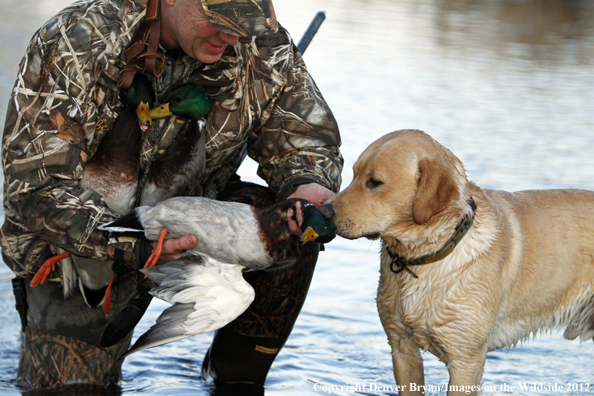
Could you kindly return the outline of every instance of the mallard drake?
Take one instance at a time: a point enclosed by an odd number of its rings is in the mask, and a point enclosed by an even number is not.
[[[103,138],[95,154],[86,165],[81,178],[80,186],[97,192],[109,208],[122,215],[130,212],[134,206],[139,180],[142,133],[148,129],[153,121],[149,109],[154,101],[154,94],[150,82],[146,76],[137,73],[130,89],[121,91],[121,98],[126,105],[112,127]],[[173,88],[167,96],[171,104],[157,107],[153,114],[155,118],[167,117],[173,114],[189,118],[177,135],[175,140],[151,166],[140,200],[140,205],[151,205],[185,191],[191,183],[195,183],[204,169],[205,157],[204,147],[206,122],[203,117],[210,108],[210,101],[204,90],[196,84],[189,83]],[[113,278],[109,263],[82,257],[71,257],[70,253],[65,252],[49,259],[40,268],[30,284],[34,287],[44,282],[49,274],[61,260],[65,298],[71,293],[78,282],[84,297],[86,288],[96,290],[107,287],[104,309],[107,313],[110,309],[109,295]],[[169,108],[169,113],[161,112],[160,107]],[[95,306],[101,302],[97,301],[88,305]]]
[[[150,114],[150,109],[155,100],[155,94],[149,79],[143,74],[136,74],[129,89],[120,91],[120,97],[125,104],[135,110],[136,112],[140,128],[143,132],[147,132],[152,122]]]
[[[182,116],[192,120],[197,121],[201,119],[207,114],[211,107],[211,102],[206,90],[197,84],[191,82],[182,84],[170,90],[163,99],[164,103],[153,108],[155,100],[155,94],[149,79],[143,74],[136,74],[130,88],[126,90],[121,90],[120,97],[125,104],[135,109],[138,117],[140,128],[143,132],[148,131],[153,119],[158,119],[168,117],[173,115]]]
[[[191,233],[197,236],[198,244],[178,260],[159,266],[146,268],[141,271],[158,285],[150,290],[150,294],[174,305],[162,313],[153,327],[139,338],[128,354],[191,336],[212,331],[224,326],[245,311],[254,298],[254,291],[241,275],[244,270],[261,270],[276,265],[290,264],[289,258],[294,244],[288,243],[291,236],[288,227],[287,212],[300,201],[303,218],[301,228],[304,232],[299,241],[300,245],[309,241],[328,242],[334,238],[335,226],[324,218],[314,205],[304,200],[289,200],[278,203],[266,209],[257,209],[245,204],[233,202],[224,202],[198,197],[180,197],[168,199],[152,207],[138,207],[134,212],[100,228],[110,232],[143,232],[149,240],[162,240],[165,235],[175,238]],[[123,328],[121,323],[109,325],[102,340],[107,347],[127,334],[132,328]],[[153,265],[158,260],[156,256],[152,258]],[[162,232],[163,227],[167,229],[167,233]]]
[[[140,205],[150,206],[169,198],[188,191],[191,187],[200,188],[197,182],[204,170],[206,158],[205,154],[206,122],[203,118],[197,121],[187,121],[178,133],[174,141],[166,150],[152,165],[140,198]],[[126,213],[132,211],[131,207]],[[201,190],[195,190],[198,194]]]
[[[114,123],[112,129],[108,131],[100,143],[94,156],[89,160],[84,169],[79,184],[81,188],[92,190],[99,194],[110,209],[119,214],[129,213],[133,209],[138,181],[141,137],[142,132],[138,126],[137,109],[126,106]],[[78,285],[86,302],[93,308],[102,302],[86,298],[88,294],[96,295],[97,293],[88,293],[88,290],[98,290],[107,287],[104,309],[108,312],[110,306],[109,299],[110,287],[113,276],[110,263],[79,256],[73,256],[68,252],[63,251],[58,255],[50,258],[43,263],[32,280],[30,286],[34,287],[44,283],[48,275],[54,270],[57,263],[61,262],[63,289],[64,298],[68,298]]]
[[[303,234],[300,239],[300,243],[304,243],[310,240],[314,240],[320,243],[327,243],[334,239],[336,232],[336,225],[326,219],[323,215],[317,208],[317,207],[310,202],[305,202],[301,207],[303,221],[301,227]]]
[[[196,121],[201,119],[207,114],[211,107],[211,102],[207,93],[202,87],[194,83],[185,83],[170,90],[164,99],[164,103],[156,107],[151,109],[149,113],[152,118],[157,119],[174,115],[182,116]]]

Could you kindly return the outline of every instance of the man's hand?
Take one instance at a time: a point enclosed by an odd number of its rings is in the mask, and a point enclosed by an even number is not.
[[[195,235],[189,234],[179,238],[171,239],[167,239],[163,242],[161,255],[156,265],[161,265],[174,260],[178,259],[186,250],[190,249],[196,245],[197,239]],[[152,244],[153,248],[155,248],[158,242],[153,241]]]
[[[300,198],[305,199],[313,203],[317,207],[321,206],[321,205],[336,194],[319,184],[313,183],[300,185],[287,199],[294,198]],[[288,221],[290,232],[297,236],[301,236],[302,233],[299,227],[303,220],[301,210],[301,202],[296,202],[296,215],[292,209],[289,209],[287,215],[289,219]],[[291,218],[295,214],[297,221],[291,219]]]

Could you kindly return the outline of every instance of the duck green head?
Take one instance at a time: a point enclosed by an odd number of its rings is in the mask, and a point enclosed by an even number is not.
[[[149,106],[153,104],[155,97],[151,84],[146,75],[137,73],[134,77],[133,81],[129,89],[121,89],[120,94],[122,101],[127,105],[136,108],[143,102],[147,103]]]
[[[175,114],[176,115],[186,117],[196,121],[201,119],[207,114],[211,107],[211,102],[206,91],[199,85],[192,83],[186,83],[171,90],[168,96],[169,100],[165,103],[151,110],[150,113],[151,117],[155,119],[167,117]]]
[[[303,221],[300,227],[303,233],[299,240],[299,244],[303,244],[311,240],[321,243],[327,243],[334,239],[336,235],[336,225],[325,218],[312,203],[309,202],[301,204],[301,208]]]
[[[123,102],[128,106],[135,108],[139,123],[141,129],[146,132],[151,124],[152,121],[149,110],[155,100],[155,96],[150,82],[146,76],[142,74],[136,74],[132,83],[129,89],[123,89],[120,91],[120,95]]]

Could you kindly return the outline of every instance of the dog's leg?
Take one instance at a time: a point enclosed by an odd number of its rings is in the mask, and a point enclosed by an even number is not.
[[[396,340],[390,339],[390,344],[392,348],[392,355],[394,374],[399,390],[399,396],[417,396],[424,395],[424,374],[423,361],[418,347],[411,342],[402,339]]]
[[[480,385],[486,360],[486,350],[482,351],[476,351],[465,353],[459,353],[454,357],[450,356],[450,359],[447,365],[450,377],[450,381],[448,387],[448,396],[457,396],[480,395]]]

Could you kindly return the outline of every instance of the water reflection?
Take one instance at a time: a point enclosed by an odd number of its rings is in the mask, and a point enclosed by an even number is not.
[[[21,396],[78,396],[82,395],[89,396],[122,396],[122,391],[120,387],[115,385],[111,385],[106,387],[86,385],[74,385],[70,386],[67,386],[55,389],[33,390],[21,390]]]
[[[569,50],[563,40],[573,40],[575,47],[570,49],[578,64],[592,64],[593,35],[594,27],[594,5],[591,1],[566,0],[483,1],[469,0],[449,0],[437,2],[437,12],[435,16],[435,25],[441,34],[437,37],[440,44],[446,46],[467,46],[488,48],[503,56],[514,55],[503,45],[509,43],[526,44],[530,47],[520,54],[528,59],[539,61],[561,61]]]
[[[577,187],[594,189],[592,150],[594,143],[594,4],[590,0],[578,1],[546,0],[274,0],[278,18],[298,40],[317,10],[326,10],[327,18],[305,55],[305,62],[335,113],[342,130],[345,186],[353,175],[350,169],[365,146],[388,131],[404,128],[419,128],[428,132],[462,159],[470,178],[482,186],[510,190],[533,188]],[[266,390],[267,396],[315,394],[312,387],[314,383],[341,385],[357,383],[393,384],[390,353],[375,307],[374,300],[378,274],[377,243],[336,239],[321,256],[305,307],[286,346],[270,372]],[[580,363],[594,358],[591,346],[563,340],[558,336],[528,342],[524,347],[490,354],[485,371],[485,384],[532,382],[594,382],[589,365]],[[199,379],[202,359],[210,343],[210,336],[201,336],[131,355],[125,362],[122,394],[207,394],[214,390]],[[40,25],[70,1],[66,0],[0,0],[0,115],[4,111],[21,56],[30,37]],[[6,323],[0,335],[0,393],[15,392],[13,381],[18,361],[18,317],[9,285],[10,273],[3,265],[0,269],[0,323]],[[427,383],[437,385],[448,381],[444,366],[425,354]],[[147,330],[167,304],[151,306],[135,335]],[[255,164],[247,160],[241,176],[257,181]],[[548,364],[542,365],[542,352],[547,350]]]

